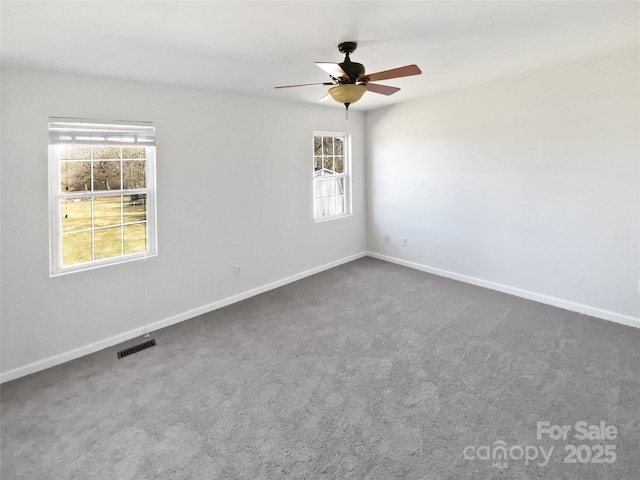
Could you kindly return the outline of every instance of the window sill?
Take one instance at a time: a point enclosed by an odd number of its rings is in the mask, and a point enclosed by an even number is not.
[[[67,267],[63,267],[50,272],[50,277],[55,277],[102,268],[105,267],[156,257],[158,253],[145,253],[139,254],[133,254],[115,258],[106,259],[102,261],[97,261],[88,263],[78,264]]]
[[[352,216],[352,213],[345,213],[347,214],[335,215],[327,217],[319,218],[314,219],[315,223],[323,223],[328,221],[335,220]]]

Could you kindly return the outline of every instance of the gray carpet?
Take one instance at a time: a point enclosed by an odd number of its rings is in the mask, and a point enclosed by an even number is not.
[[[372,479],[640,479],[640,330],[604,321],[375,260],[364,258],[152,334],[159,345],[118,361],[115,353],[136,340],[3,385],[1,479]],[[576,422],[599,426],[601,421],[618,429],[615,440],[575,439]],[[572,426],[567,439],[537,438],[537,422]],[[507,459],[493,458],[493,446],[507,446]]]

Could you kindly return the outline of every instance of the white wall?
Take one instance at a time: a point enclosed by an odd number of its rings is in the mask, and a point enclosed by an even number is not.
[[[368,249],[387,258],[550,298],[632,319],[640,319],[640,139],[638,50],[617,52],[361,114],[354,110],[346,122],[340,110],[104,79],[30,70],[2,70],[1,285],[1,371],[5,380],[87,352],[124,337],[153,323],[187,318],[219,302],[357,254]],[[48,272],[47,117],[60,116],[153,121],[157,128],[159,257],[50,279]],[[354,216],[315,224],[312,218],[310,163],[312,130],[352,132],[354,159]],[[243,264],[243,275],[233,277],[235,263]],[[400,246],[399,237],[408,236],[408,246]],[[368,211],[365,219],[365,179]]]
[[[383,255],[486,285],[567,306],[640,325],[640,253],[640,174],[639,63],[638,50],[625,50],[487,83],[366,113],[368,249]],[[400,236],[408,237],[408,246],[400,246]],[[384,242],[385,234],[391,235],[391,243]]]
[[[85,353],[154,322],[191,315],[213,303],[366,251],[364,199],[364,114],[352,111],[347,122],[339,109],[267,101],[191,90],[31,70],[2,70],[2,257],[2,367],[6,379]],[[157,134],[157,165],[159,254],[156,258],[53,278],[49,278],[48,253],[47,138],[49,116],[154,121]],[[312,132],[316,130],[353,133],[353,216],[315,224],[312,211]],[[234,264],[242,264],[242,276],[233,276]]]

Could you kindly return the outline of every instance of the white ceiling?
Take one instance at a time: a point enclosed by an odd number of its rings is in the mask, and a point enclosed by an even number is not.
[[[2,65],[7,66],[29,66],[186,86],[290,101],[315,102],[324,95],[327,86],[277,90],[273,86],[328,81],[328,75],[314,65],[314,61],[340,62],[344,59],[336,44],[352,39],[360,43],[351,60],[364,64],[369,73],[415,63],[424,71],[420,76],[379,82],[403,88],[391,98],[369,92],[351,108],[365,110],[578,58],[618,48],[639,45],[639,3],[634,1],[399,1],[385,2],[363,1],[252,1],[119,1],[1,1]]]

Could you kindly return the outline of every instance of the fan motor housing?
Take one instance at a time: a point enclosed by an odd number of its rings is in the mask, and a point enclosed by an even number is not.
[[[348,80],[344,79],[340,83],[355,83],[357,79],[364,76],[365,72],[365,68],[362,64],[350,61],[350,54],[356,50],[357,46],[357,42],[349,41],[347,42],[343,42],[338,45],[338,50],[345,55],[345,61],[339,64],[339,65],[348,76]]]
[[[347,57],[344,62],[340,63],[339,65],[342,69],[348,76],[349,80],[344,83],[352,83],[365,74],[365,68],[362,64],[350,61],[351,60]]]

